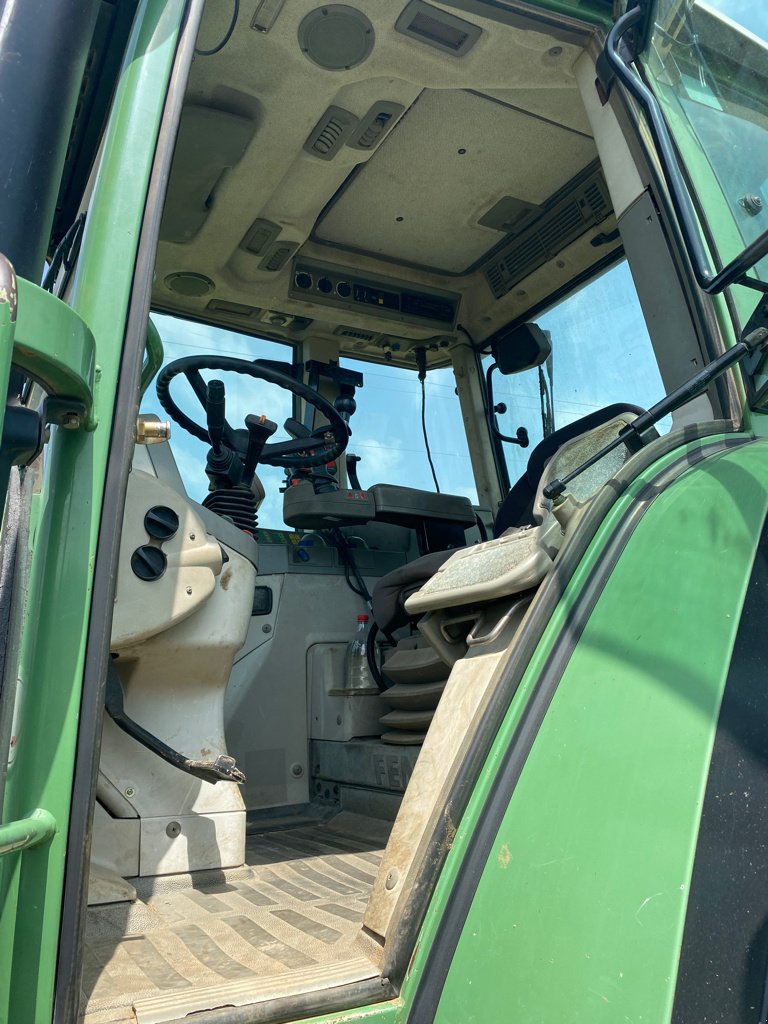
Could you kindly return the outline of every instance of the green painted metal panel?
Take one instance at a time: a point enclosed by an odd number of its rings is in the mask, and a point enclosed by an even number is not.
[[[579,20],[606,26],[612,24],[613,0],[537,0],[529,6],[539,8]]]
[[[751,565],[768,502],[768,444],[761,442],[705,461],[656,498],[630,538],[577,643],[501,823],[457,948],[438,1009],[439,1024],[506,1019],[533,1022],[642,1021],[660,1024],[669,1019],[700,810],[718,710]]]
[[[59,936],[60,907],[84,658],[97,534],[100,519],[115,393],[128,305],[155,146],[185,4],[184,0],[141,0],[117,86],[73,286],[71,305],[88,325],[95,340],[93,432],[54,429],[45,465],[42,495],[37,498],[30,541],[31,562],[20,663],[16,753],[9,770],[2,819],[6,824],[28,816],[32,808],[45,808],[61,825],[50,841],[0,859],[0,1021],[39,1024],[50,1021]]]
[[[13,347],[13,363],[40,383],[49,395],[70,398],[84,407],[86,429],[93,429],[93,390],[95,371],[95,345],[92,333],[79,315],[62,301],[33,283],[18,278],[18,315]]]

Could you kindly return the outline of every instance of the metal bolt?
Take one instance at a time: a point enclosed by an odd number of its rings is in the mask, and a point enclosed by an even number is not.
[[[304,769],[302,765],[298,763],[294,763],[291,767],[291,773],[294,777],[298,778],[302,777],[304,773]]]
[[[127,787],[124,792],[126,797],[130,799],[131,798],[135,795],[135,789],[132,787]]]
[[[262,632],[266,634],[270,633],[273,627],[269,624],[264,624],[262,627]]]
[[[172,838],[176,838],[181,832],[181,827],[178,821],[171,821],[167,826],[165,831],[168,837]]]
[[[193,532],[192,531],[189,535],[189,539],[193,542],[196,538],[196,534]]]
[[[187,586],[189,587],[186,587],[186,591],[187,595],[192,595],[193,591],[191,586]]]
[[[81,424],[81,418],[79,414],[75,412],[69,412],[64,414],[59,425],[64,429],[71,430],[78,429]]]
[[[385,882],[385,888],[389,891],[395,888],[399,879],[399,873],[397,869],[392,869],[387,875]]]
[[[763,209],[763,202],[761,197],[756,194],[747,194],[739,200],[739,203],[746,212],[752,216],[756,216]]]

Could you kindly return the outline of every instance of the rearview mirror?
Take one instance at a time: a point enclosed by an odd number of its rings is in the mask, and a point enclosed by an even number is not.
[[[551,345],[549,333],[544,331],[536,323],[523,323],[511,329],[504,328],[490,339],[491,352],[499,372],[504,376],[516,374],[543,364],[551,353]]]

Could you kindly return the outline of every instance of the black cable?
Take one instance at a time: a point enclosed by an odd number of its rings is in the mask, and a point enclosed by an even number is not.
[[[233,13],[230,25],[222,40],[216,47],[206,50],[195,48],[194,53],[199,56],[211,56],[220,52],[226,45],[229,41],[234,31],[239,15],[240,0],[233,0]]]
[[[363,599],[369,610],[372,610],[372,599],[361,573],[358,568],[350,544],[338,527],[326,532],[330,542],[339,552],[345,567],[345,577],[350,588]],[[359,589],[354,586],[350,578],[350,572],[354,577]]]
[[[435,467],[432,458],[428,438],[425,414],[426,405],[425,384],[425,380],[421,379],[421,423],[426,452],[427,457],[437,493],[440,493],[440,489],[436,474]]]
[[[375,641],[379,631],[377,623],[373,621],[367,636],[366,645],[366,658],[371,675],[375,682],[380,692],[384,692],[388,689],[390,684],[387,683],[376,660],[376,645]]]
[[[366,600],[366,595],[353,584],[350,577],[350,567],[345,560],[344,567],[344,574],[346,583],[353,592],[364,600]]]
[[[485,350],[488,343],[487,341],[483,343],[479,344],[474,341],[474,339],[468,330],[461,324],[457,324],[456,329],[464,334],[466,337],[472,350],[481,354],[487,354]]]

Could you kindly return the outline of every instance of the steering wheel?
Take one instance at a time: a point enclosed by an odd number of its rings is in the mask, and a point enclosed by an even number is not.
[[[210,443],[209,431],[184,414],[170,395],[170,383],[178,375],[183,373],[204,409],[208,411],[206,383],[200,374],[201,370],[218,370],[235,372],[274,384],[305,400],[328,420],[328,424],[313,435],[283,442],[266,443],[257,458],[259,463],[282,467],[309,467],[323,465],[334,460],[346,449],[349,438],[348,426],[333,405],[318,393],[302,382],[262,362],[237,358],[211,355],[184,357],[169,363],[161,372],[155,385],[159,402],[168,415],[185,430],[206,443]],[[241,455],[245,454],[248,441],[247,430],[234,430],[224,418],[222,442],[225,446]]]

